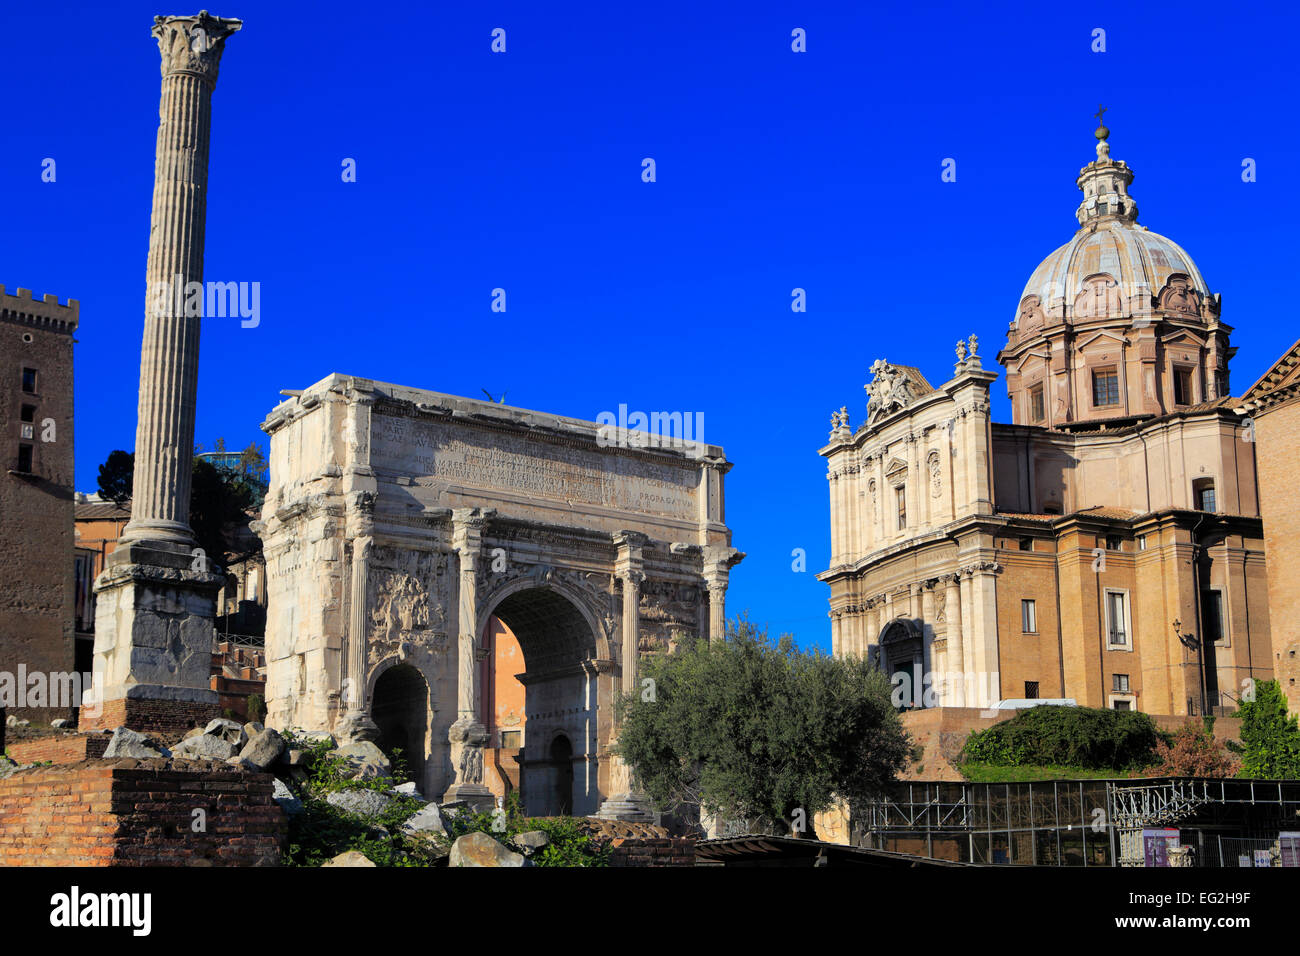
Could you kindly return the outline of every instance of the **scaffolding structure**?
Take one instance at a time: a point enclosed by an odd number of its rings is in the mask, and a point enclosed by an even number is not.
[[[1300,781],[1168,778],[1037,781],[1022,783],[984,783],[904,782],[893,785],[885,794],[854,808],[854,841],[868,847],[951,861],[1011,865],[1111,866],[1236,866],[1248,855],[1255,865],[1300,865],[1300,825]],[[1147,853],[1152,840],[1159,842],[1158,853]]]

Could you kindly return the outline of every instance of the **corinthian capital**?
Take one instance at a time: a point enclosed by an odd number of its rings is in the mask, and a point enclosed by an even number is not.
[[[214,87],[217,79],[219,62],[226,38],[243,27],[240,20],[214,17],[202,10],[197,16],[156,16],[152,34],[158,41],[162,61],[161,72],[163,77],[178,73],[193,74],[203,79],[209,87]]]

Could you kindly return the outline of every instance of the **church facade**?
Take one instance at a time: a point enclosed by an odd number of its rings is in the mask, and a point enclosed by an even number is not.
[[[894,678],[896,701],[908,707],[992,707],[1009,700],[1072,699],[1081,705],[1181,716],[1234,709],[1252,681],[1273,677],[1267,575],[1252,425],[1229,389],[1230,327],[1220,319],[1220,303],[1186,251],[1137,223],[1130,167],[1109,157],[1108,129],[1097,129],[1097,159],[1079,171],[1078,232],[1035,269],[1020,298],[998,360],[1012,405],[1011,424],[991,421],[990,391],[999,374],[984,368],[976,335],[958,345],[953,378],[933,387],[917,369],[880,360],[872,366],[867,419],[854,430],[841,408],[826,446],[833,556],[821,579],[829,584],[834,653],[872,656]]]

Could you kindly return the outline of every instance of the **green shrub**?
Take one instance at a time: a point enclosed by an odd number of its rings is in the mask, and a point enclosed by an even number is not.
[[[1254,700],[1242,702],[1238,713],[1241,718],[1242,764],[1240,775],[1249,778],[1278,779],[1300,779],[1300,728],[1297,723],[1297,716],[1288,714],[1287,702],[1277,681],[1256,682]]]
[[[612,850],[581,830],[580,820],[573,818],[530,818],[523,815],[517,792],[511,792],[502,809],[477,812],[461,811],[448,822],[448,831],[451,841],[470,832],[483,832],[506,845],[518,834],[531,831],[543,831],[549,839],[549,844],[531,858],[535,866],[586,867],[607,865]]]
[[[1022,711],[1010,720],[970,735],[962,752],[962,761],[1000,766],[1050,765],[1121,771],[1151,765],[1157,744],[1162,738],[1150,717],[1140,712],[1044,705]]]

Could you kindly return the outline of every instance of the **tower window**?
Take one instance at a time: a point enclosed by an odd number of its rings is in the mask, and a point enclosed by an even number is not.
[[[1216,498],[1214,480],[1209,478],[1196,480],[1193,484],[1193,489],[1195,506],[1199,511],[1216,512]]]
[[[16,471],[23,473],[31,473],[33,464],[33,446],[28,444],[20,444],[18,450],[18,457]]]
[[[1032,422],[1042,422],[1045,417],[1044,394],[1044,389],[1042,385],[1037,385],[1030,390],[1029,394],[1030,416]]]
[[[1119,393],[1118,374],[1115,368],[1093,370],[1093,403],[1095,407],[1114,406],[1119,404]]]
[[[25,367],[22,369],[21,388],[24,393],[35,394],[37,387],[37,370]]]
[[[35,417],[36,407],[32,405],[22,404],[20,412],[20,421],[23,423],[34,423]]]
[[[1022,632],[1028,634],[1033,633],[1037,633],[1036,612],[1036,604],[1035,600],[1025,599],[1021,601],[1022,607]]]
[[[1192,370],[1187,368],[1175,368],[1173,376],[1174,394],[1174,401],[1176,405],[1185,406],[1193,403],[1193,393]]]
[[[1126,647],[1130,644],[1128,624],[1127,593],[1119,591],[1107,591],[1105,595],[1106,623],[1110,647]]]
[[[1224,640],[1221,594],[1219,590],[1203,590],[1201,595],[1203,626],[1203,640],[1208,643],[1218,643]]]

